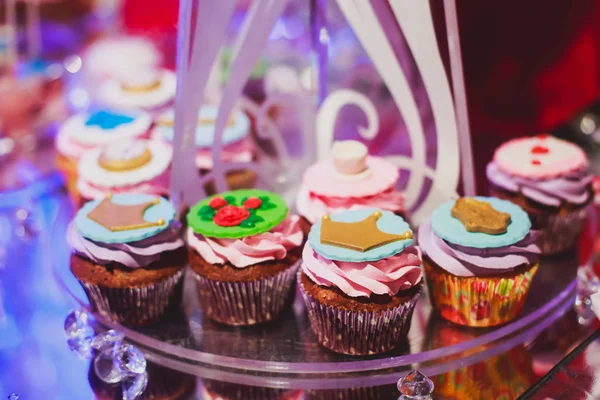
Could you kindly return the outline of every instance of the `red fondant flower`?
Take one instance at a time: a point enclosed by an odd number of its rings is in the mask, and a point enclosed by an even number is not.
[[[243,206],[247,209],[257,209],[261,206],[262,202],[263,201],[258,198],[254,197],[250,197],[244,201]]]
[[[237,226],[243,221],[248,218],[250,214],[248,210],[244,208],[236,206],[227,205],[219,209],[213,218],[213,222],[217,225],[225,227]]]
[[[221,208],[227,205],[228,204],[226,200],[221,197],[215,197],[209,202],[209,206],[216,210]]]

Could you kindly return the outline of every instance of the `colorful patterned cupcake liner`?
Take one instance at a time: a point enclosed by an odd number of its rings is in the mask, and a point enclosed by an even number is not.
[[[338,307],[326,305],[320,302],[306,291],[300,278],[300,289],[305,302],[312,330],[316,336],[319,343],[323,346],[335,352],[350,355],[371,355],[385,352],[393,349],[408,333],[414,308],[421,293],[420,289],[409,301],[394,308],[378,312],[358,311],[349,311]],[[302,272],[298,272],[299,277]]]
[[[184,269],[183,268],[174,275],[160,282],[137,288],[112,288],[100,285],[95,285],[79,280],[89,300],[93,311],[106,318],[124,325],[148,325],[161,319],[165,313],[180,304],[182,295]]]
[[[464,367],[439,375],[432,377],[436,390],[436,394],[445,398],[460,399],[480,398],[485,399],[515,399],[525,392],[536,380],[531,367],[531,360],[521,345],[506,352],[470,366]]]
[[[571,211],[565,214],[550,214],[542,213],[535,215],[530,215],[534,227],[540,230],[540,234],[537,243],[544,255],[550,255],[559,253],[576,247],[584,226],[589,214],[589,209],[587,206],[582,208]]]
[[[514,319],[522,311],[533,277],[537,271],[539,263],[535,264],[522,273],[509,276],[477,277],[458,277],[450,274],[439,267],[432,265],[432,261],[425,257],[424,266],[431,300],[433,305],[443,318],[456,324],[474,327],[489,327],[504,324]]]
[[[230,282],[214,280],[195,273],[201,308],[206,316],[220,323],[236,326],[248,326],[275,320],[291,299],[297,271],[302,261],[298,260],[295,264],[276,275],[272,277],[246,282]]]

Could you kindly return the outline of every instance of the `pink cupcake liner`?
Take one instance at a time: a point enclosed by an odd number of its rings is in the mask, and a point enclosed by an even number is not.
[[[298,278],[302,295],[305,301],[312,330],[317,337],[318,342],[323,346],[335,352],[350,355],[369,355],[381,353],[391,350],[408,334],[413,312],[421,291],[415,294],[409,301],[394,308],[378,312],[358,311],[350,311],[337,307],[323,304],[309,294],[305,289],[300,278]]]
[[[182,295],[184,269],[183,268],[173,276],[160,282],[137,288],[113,288],[92,284],[79,280],[89,300],[93,311],[106,318],[124,325],[146,325],[157,321],[170,309],[180,304]]]
[[[290,302],[297,271],[300,265],[300,259],[295,264],[276,275],[268,278],[246,282],[230,282],[213,280],[195,273],[200,304],[205,315],[215,321],[232,326],[248,326],[266,322],[276,319],[285,306]]]
[[[540,235],[537,242],[543,254],[547,255],[556,254],[576,247],[578,241],[589,214],[589,208],[588,206],[563,214],[550,214],[542,213],[535,215],[530,215],[533,226],[540,230]]]

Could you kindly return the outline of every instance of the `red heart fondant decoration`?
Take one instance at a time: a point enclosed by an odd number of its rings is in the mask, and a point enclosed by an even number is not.
[[[532,154],[545,154],[549,153],[549,149],[546,147],[537,145],[532,148],[531,151]]]
[[[541,162],[538,160],[532,160],[531,163],[532,165],[539,166],[541,165]]]

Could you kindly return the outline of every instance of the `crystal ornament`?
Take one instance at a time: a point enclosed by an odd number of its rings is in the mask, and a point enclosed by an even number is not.
[[[17,394],[13,393],[11,394],[6,398],[9,400],[18,400],[19,398],[19,396]]]
[[[432,398],[431,396],[434,390],[434,384],[427,376],[416,370],[415,370],[403,377],[398,381],[397,387],[401,394],[398,400],[427,400]]]
[[[99,379],[108,384],[114,384],[120,382],[127,377],[128,374],[120,368],[115,361],[114,356],[115,351],[111,346],[98,353],[94,358],[93,365],[94,363],[94,370]],[[119,345],[116,343],[115,347]]]
[[[146,388],[148,379],[146,371],[146,359],[142,352],[132,345],[123,343],[124,335],[113,330],[106,331],[94,336],[94,331],[90,323],[90,316],[85,311],[72,310],[65,319],[64,328],[65,334],[69,348],[85,359],[93,359],[94,370],[99,379],[108,384],[122,383],[123,400],[133,400],[139,397]],[[8,397],[12,400],[19,399],[17,398]]]
[[[108,331],[104,332],[95,336],[92,341],[92,346],[95,350],[100,351],[104,350],[104,349],[109,347],[112,349],[115,343],[119,343],[123,341],[124,335],[113,330]]]
[[[600,292],[600,281],[589,265],[584,265],[578,269],[578,278],[577,291],[574,308],[578,316],[578,323],[584,326],[588,326],[595,322],[597,318],[592,308],[592,303],[591,296]]]
[[[141,374],[137,374],[129,377],[125,379],[122,383],[122,396],[123,400],[134,400],[142,394],[146,388],[148,381],[148,375],[145,371]]]
[[[89,317],[87,313],[83,311],[77,310],[72,310],[68,315],[65,320],[64,324],[64,328],[65,334],[67,339],[74,339],[93,338],[94,334],[93,328],[89,324]]]
[[[120,346],[118,350],[116,350],[115,355],[115,362],[118,367],[123,371],[129,374],[141,374],[145,372],[146,368],[146,361],[145,357],[142,352],[135,347],[129,344],[125,344]]]

